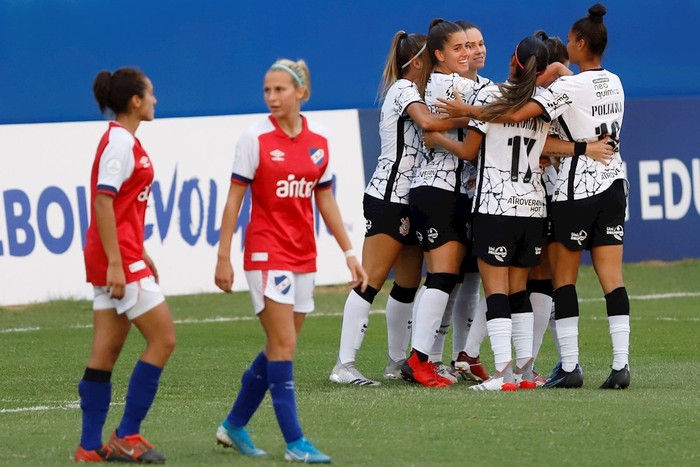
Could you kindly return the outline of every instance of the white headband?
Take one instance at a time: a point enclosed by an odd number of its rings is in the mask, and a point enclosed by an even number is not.
[[[401,67],[401,69],[404,69],[409,66],[411,62],[417,58],[423,53],[426,48],[427,44],[427,41],[418,52],[409,60],[404,64]]]

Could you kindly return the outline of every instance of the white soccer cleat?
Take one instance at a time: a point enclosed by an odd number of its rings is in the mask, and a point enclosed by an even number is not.
[[[381,386],[380,382],[364,377],[359,370],[355,368],[354,363],[343,364],[338,362],[333,369],[329,377],[329,381],[340,384],[349,384],[361,386],[368,386],[372,387]]]
[[[395,361],[390,357],[388,357],[388,361],[386,366],[384,370],[384,379],[391,380],[401,380],[402,378],[401,372],[401,368],[406,359],[403,359],[399,361]]]
[[[459,380],[455,374],[451,370],[451,369],[442,362],[435,362],[433,363],[436,372],[439,376],[448,380],[453,384],[458,382]]]
[[[513,382],[505,382],[505,378],[501,376],[499,377],[493,377],[487,380],[480,384],[475,385],[468,388],[469,390],[480,391],[516,391],[518,388],[517,384]]]

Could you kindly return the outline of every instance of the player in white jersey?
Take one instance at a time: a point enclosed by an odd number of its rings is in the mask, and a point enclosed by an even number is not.
[[[552,210],[556,255],[556,260],[553,272],[555,312],[557,323],[557,338],[561,349],[562,366],[546,384],[550,387],[580,387],[583,383],[583,375],[578,360],[578,301],[575,287],[582,250],[589,249],[594,267],[605,296],[613,353],[612,372],[600,387],[604,389],[624,389],[630,384],[629,361],[629,301],[622,275],[622,260],[627,183],[618,143],[611,163],[599,163],[586,152],[586,143],[608,135],[618,142],[624,110],[624,92],[619,77],[601,67],[601,58],[607,44],[607,30],[602,20],[607,10],[599,3],[588,9],[588,16],[575,22],[569,31],[567,49],[571,63],[578,65],[579,74],[569,77],[563,77],[552,84],[547,91],[511,113],[507,118],[517,121],[541,115],[545,118],[557,120],[560,130],[559,136],[576,143],[575,157],[562,163],[553,197]],[[477,108],[453,102],[444,105],[451,116],[480,116]]]
[[[408,195],[416,161],[423,153],[422,130],[444,130],[452,128],[453,123],[430,112],[421,95],[432,66],[426,48],[426,36],[399,31],[394,36],[384,70],[381,89],[383,100],[379,129],[381,144],[381,150],[375,171],[366,188],[363,202],[366,227],[362,263],[368,275],[368,287],[363,291],[358,287],[351,291],[345,303],[338,358],[329,378],[332,382],[365,386],[378,386],[378,382],[365,377],[355,366],[355,358],[367,330],[371,305],[393,267],[396,278],[386,306],[388,345],[388,363],[383,376],[388,379],[400,378],[400,368],[405,360],[410,335],[413,301],[421,278],[422,254],[409,219]]]
[[[454,155],[444,150],[432,150],[425,153],[420,161],[412,182],[409,199],[411,219],[415,226],[418,239],[425,253],[428,274],[424,290],[417,299],[414,314],[411,354],[402,368],[402,374],[405,379],[432,387],[438,387],[451,384],[455,381],[438,375],[429,359],[435,339],[439,335],[442,319],[450,294],[458,282],[461,263],[465,253],[466,227],[468,220],[468,191],[474,189],[468,185],[469,177],[464,168],[466,164]],[[430,106],[439,97],[451,97],[457,92],[470,92],[474,85],[472,81],[461,77],[459,73],[467,71],[469,56],[466,34],[459,25],[441,20],[436,20],[431,23],[427,42],[433,67],[425,92],[426,103]],[[458,139],[458,130],[450,130],[450,138]],[[466,119],[458,124],[466,126]]]

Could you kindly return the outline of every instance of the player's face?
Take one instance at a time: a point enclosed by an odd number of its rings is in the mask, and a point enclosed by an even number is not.
[[[467,39],[467,45],[471,50],[469,62],[469,68],[472,70],[477,70],[481,69],[485,66],[486,48],[482,33],[476,28],[471,28],[466,31]]]
[[[470,51],[467,44],[467,34],[463,31],[451,33],[448,41],[444,45],[443,49],[436,51],[436,56],[439,61],[438,69],[443,72],[450,73],[457,73],[462,75],[469,70],[469,65]]]
[[[146,86],[143,97],[140,99],[140,103],[138,108],[139,116],[142,121],[150,121],[154,119],[155,107],[157,100],[154,94],[154,89],[152,83],[149,78],[144,78]]]
[[[265,75],[264,84],[264,100],[271,114],[278,119],[289,116],[300,111],[301,99],[305,88],[295,86],[294,80],[290,74],[283,70],[271,70]]]

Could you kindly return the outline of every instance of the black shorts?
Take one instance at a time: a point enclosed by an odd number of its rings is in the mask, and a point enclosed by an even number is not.
[[[463,244],[467,244],[467,227],[470,217],[470,200],[466,194],[459,194],[449,191],[431,187],[419,187],[410,190],[409,201],[411,221],[415,229],[418,241],[424,251],[429,251],[437,248],[450,241],[458,241]]]
[[[546,218],[539,218],[476,214],[474,218],[474,254],[489,265],[498,266],[532,267],[539,264],[541,253],[545,242],[546,228]]]
[[[625,215],[627,203],[625,188],[625,181],[620,179],[615,181],[609,188],[602,193],[584,199],[556,202],[552,202],[552,220],[554,240],[561,243],[570,250],[574,251],[589,250],[594,247],[608,245],[623,245]]]
[[[414,230],[411,225],[409,213],[409,206],[405,204],[394,203],[373,197],[365,193],[363,200],[363,208],[366,225],[365,237],[369,237],[380,233],[388,235],[399,242],[404,245],[414,245],[418,243]]]

